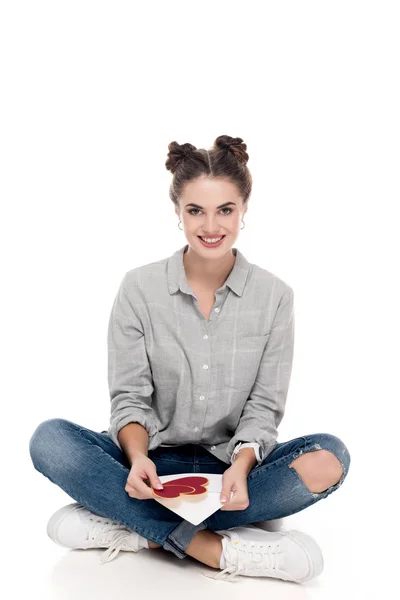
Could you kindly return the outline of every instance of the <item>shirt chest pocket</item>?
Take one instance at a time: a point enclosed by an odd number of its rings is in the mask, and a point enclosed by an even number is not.
[[[224,381],[225,386],[249,392],[254,384],[264,350],[270,334],[265,335],[247,336],[238,337],[232,353],[228,353],[226,359],[226,365]]]

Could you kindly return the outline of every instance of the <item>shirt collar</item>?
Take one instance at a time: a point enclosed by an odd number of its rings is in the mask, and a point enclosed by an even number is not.
[[[184,292],[188,293],[192,293],[187,280],[183,260],[183,255],[189,245],[186,244],[175,252],[169,257],[167,267],[168,289],[170,294],[174,293],[179,289]],[[242,296],[244,288],[250,268],[250,264],[241,252],[236,247],[231,249],[236,258],[234,265],[224,285],[226,285],[239,296]]]

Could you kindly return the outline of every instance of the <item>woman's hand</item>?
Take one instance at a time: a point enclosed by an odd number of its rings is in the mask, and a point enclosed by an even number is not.
[[[162,484],[157,475],[155,463],[144,454],[142,455],[138,455],[132,462],[131,468],[126,482],[125,490],[130,497],[142,500],[143,499],[155,499],[151,488],[162,489]],[[145,483],[144,482],[150,480],[151,487]]]
[[[234,463],[223,473],[222,482],[222,489],[220,498],[221,502],[224,495],[227,501],[219,510],[244,510],[249,506],[249,502],[247,480],[247,472],[238,461],[238,463]],[[232,499],[230,501],[230,495],[232,491],[233,493]]]

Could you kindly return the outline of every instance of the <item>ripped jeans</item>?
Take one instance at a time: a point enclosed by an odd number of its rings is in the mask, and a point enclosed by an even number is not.
[[[29,442],[30,455],[35,469],[61,488],[72,498],[92,512],[119,522],[182,559],[187,556],[185,551],[197,531],[204,529],[217,531],[259,522],[282,518],[298,512],[325,498],[340,487],[347,475],[350,463],[350,454],[344,443],[336,436],[328,433],[310,434],[277,444],[274,449],[260,465],[256,465],[248,474],[248,487],[249,505],[246,509],[234,511],[219,510],[195,526],[153,499],[141,500],[130,497],[124,488],[131,468],[127,457],[115,444],[105,431],[97,432],[62,418],[53,418],[44,421],[37,426]],[[230,465],[219,460],[198,444],[187,444],[176,447],[161,447],[148,451],[149,458],[155,463],[158,476],[171,475],[185,472],[222,474]],[[303,453],[315,451],[323,448],[333,453],[342,465],[343,473],[339,481],[324,491],[318,493],[310,491],[294,467],[288,465]]]

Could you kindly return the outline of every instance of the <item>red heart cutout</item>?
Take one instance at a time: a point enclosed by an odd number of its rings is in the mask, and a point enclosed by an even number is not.
[[[153,494],[159,497],[166,498],[177,498],[181,495],[202,495],[208,491],[206,487],[205,487],[209,482],[208,478],[201,476],[186,476],[163,483],[163,489],[158,489],[152,488]]]

